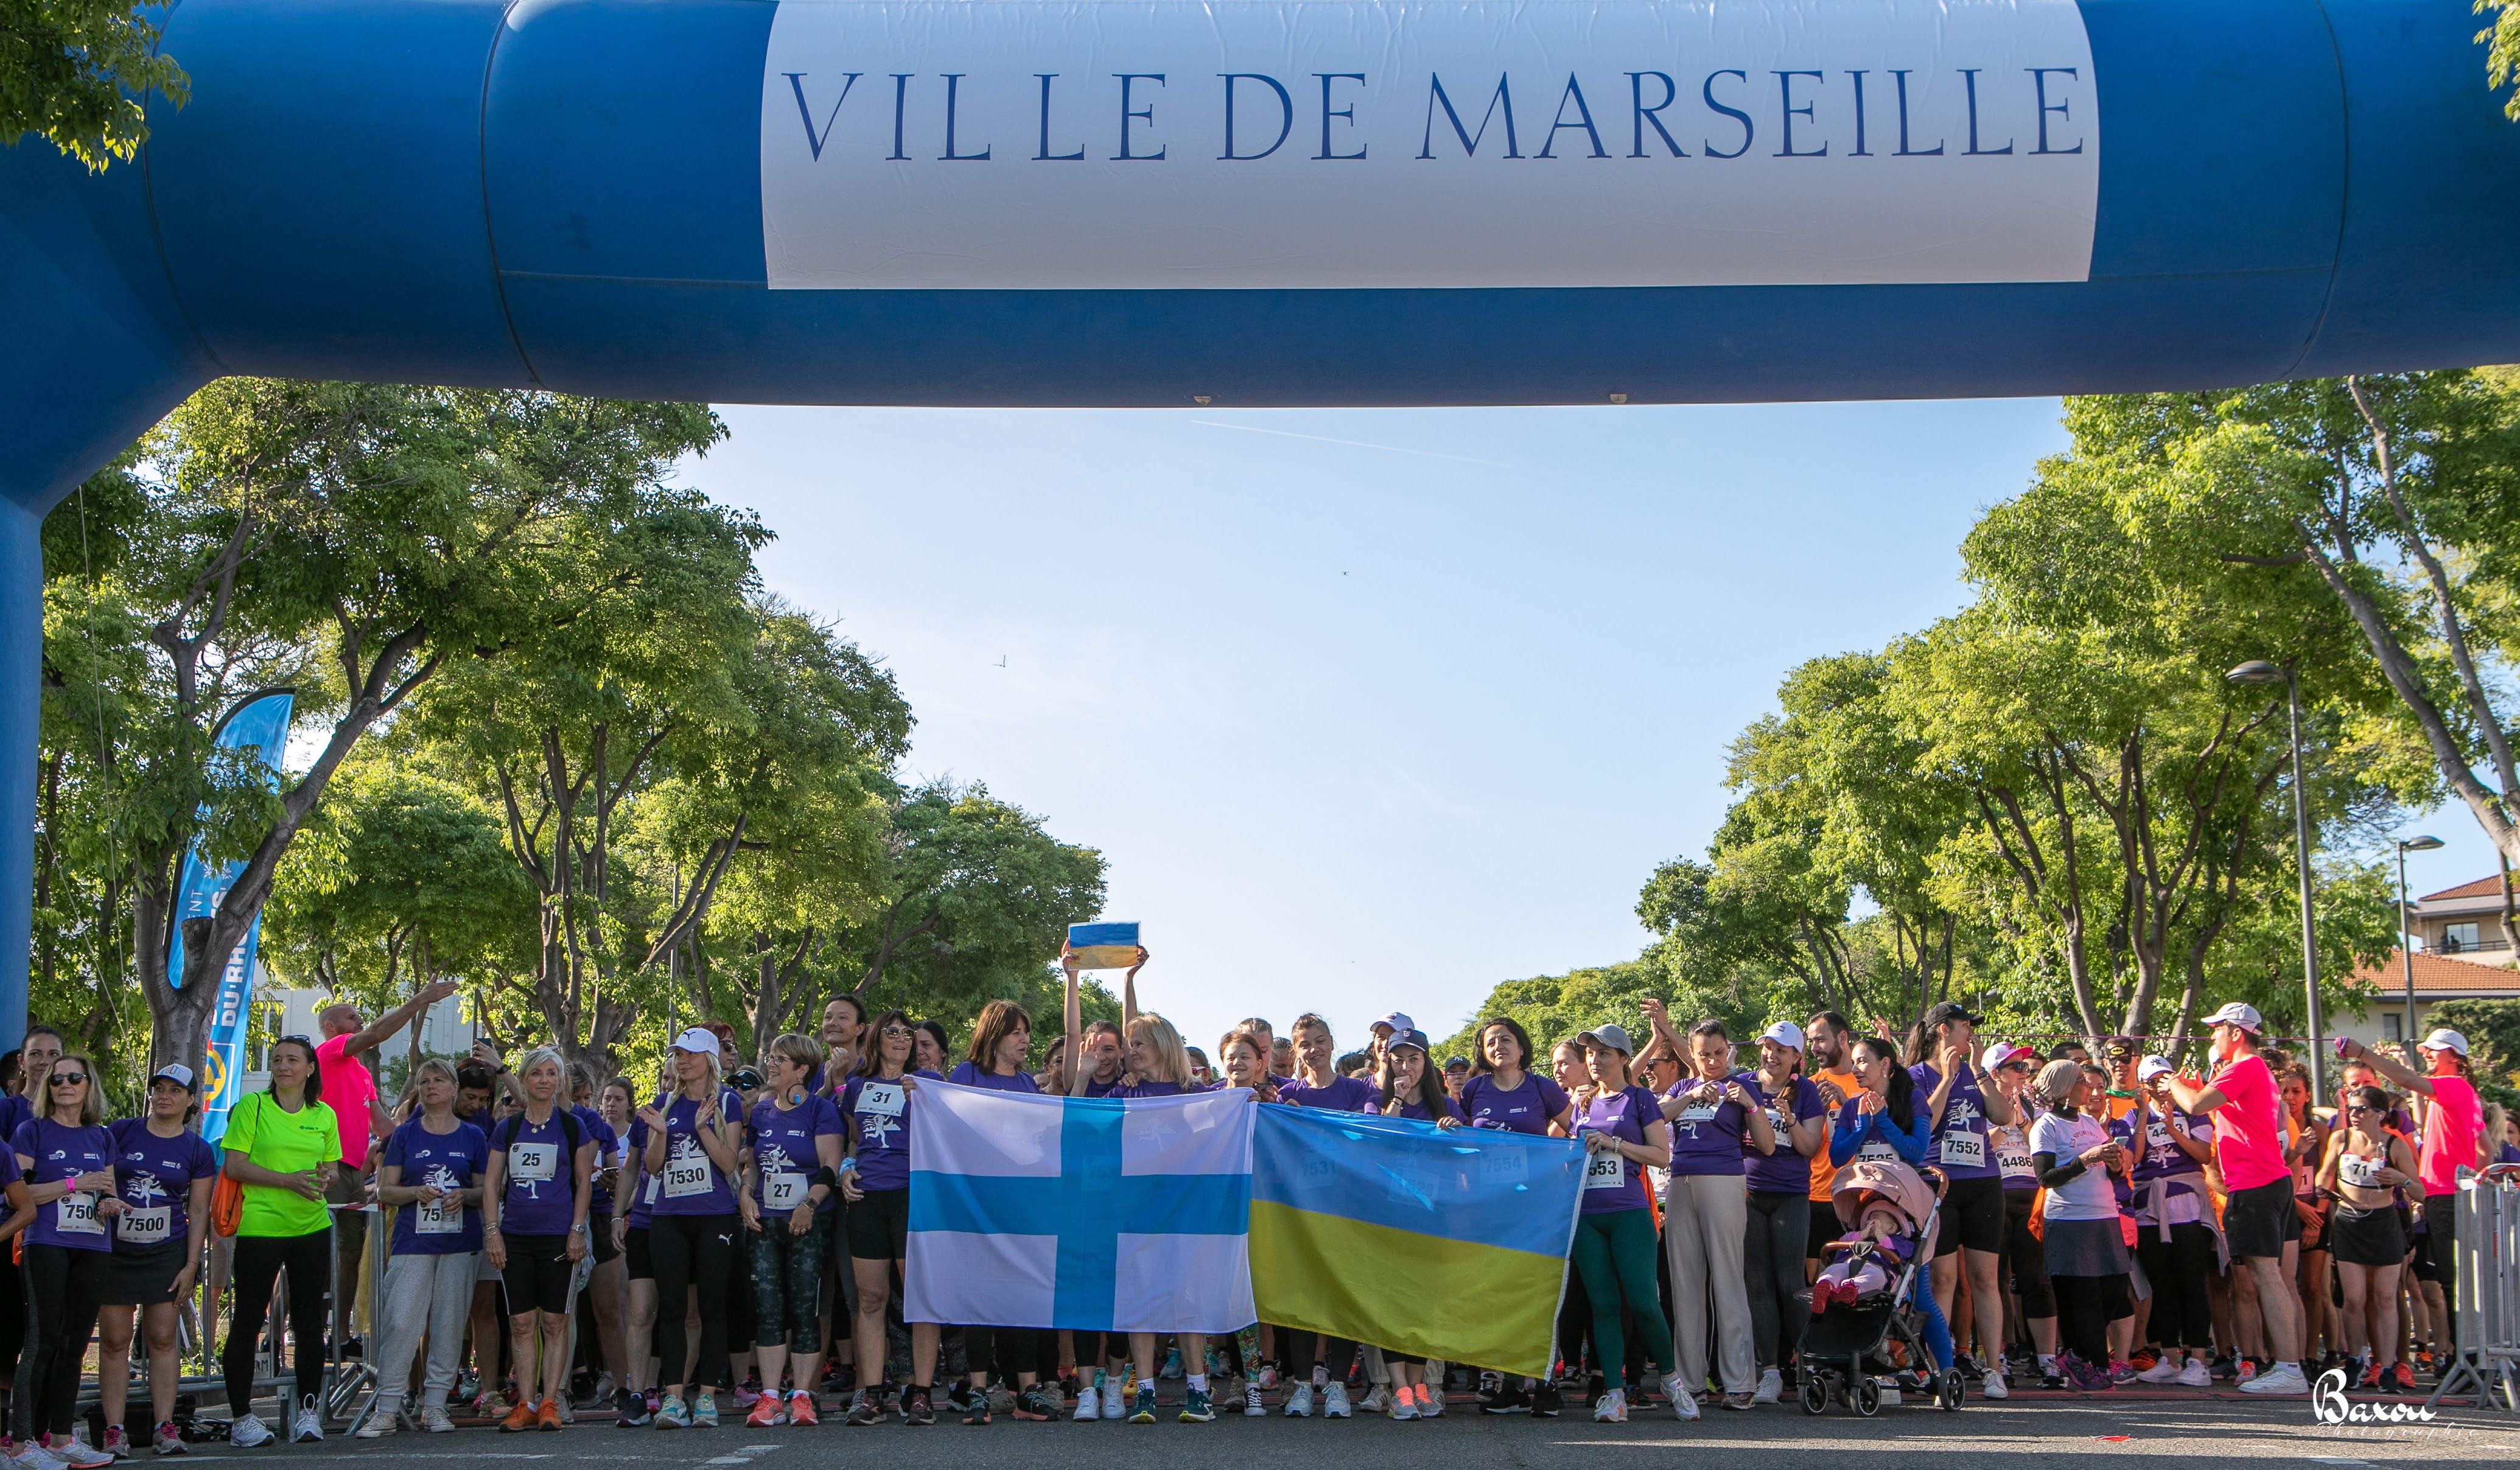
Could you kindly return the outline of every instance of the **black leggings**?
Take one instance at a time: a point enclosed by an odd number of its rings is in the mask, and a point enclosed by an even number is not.
[[[2211,1349],[2211,1325],[2207,1282],[2216,1266],[2217,1255],[2213,1233],[2203,1223],[2173,1225],[2169,1241],[2159,1239],[2159,1226],[2147,1224],[2141,1226],[2136,1252],[2154,1293],[2148,1325],[2152,1341],[2164,1347],[2184,1347],[2203,1355]]]
[[[1314,1369],[1316,1333],[1309,1329],[1294,1329],[1282,1324],[1276,1327],[1278,1340],[1288,1360],[1292,1382],[1299,1384],[1309,1383]],[[1358,1345],[1352,1340],[1330,1336],[1327,1341],[1327,1349],[1320,1360],[1327,1369],[1329,1382],[1343,1382],[1355,1359]]]
[[[2105,1276],[2051,1275],[2050,1282],[2058,1310],[2060,1344],[2078,1355],[2087,1363],[2105,1371],[2110,1361],[2107,1333],[2110,1321],[2134,1314],[2127,1274],[2119,1273]]]
[[[698,1359],[692,1384],[712,1387],[726,1370],[729,1298],[734,1281],[734,1233],[742,1227],[738,1215],[653,1215],[650,1229],[650,1254],[656,1283],[658,1307],[654,1335],[661,1375],[669,1382],[681,1375],[689,1351],[683,1307],[686,1291],[696,1286],[700,1325]]]
[[[291,1347],[297,1391],[293,1403],[320,1394],[323,1384],[333,1251],[331,1227],[296,1236],[236,1236],[234,1242],[232,1276],[235,1292],[230,1331],[221,1359],[231,1413],[239,1418],[248,1413],[253,1396],[253,1360],[279,1272],[287,1270]]]
[[[2034,1320],[2057,1316],[2056,1301],[2046,1267],[2043,1240],[2029,1229],[2029,1219],[2036,1197],[2036,1190],[2007,1190],[2005,1198],[2007,1216],[2004,1256],[2008,1266],[2011,1291],[2019,1298],[2024,1318]]]
[[[1757,1366],[1764,1368],[1776,1367],[1798,1349],[1810,1313],[1797,1297],[1806,1288],[1802,1276],[1811,1203],[1806,1192],[1749,1192],[1743,1258]]]
[[[1012,1386],[1018,1373],[1056,1378],[1057,1334],[1055,1329],[975,1325],[963,1326],[968,1370],[973,1373],[987,1374],[994,1367],[998,1381]]]
[[[111,1252],[31,1243],[25,1246],[21,1270],[24,1304],[23,1329],[11,1416],[12,1431],[22,1446],[31,1443],[38,1432],[67,1437],[71,1430],[84,1353],[95,1324],[112,1261]]]
[[[831,1212],[819,1212],[811,1228],[803,1236],[791,1234],[786,1214],[765,1214],[761,1230],[748,1233],[751,1294],[756,1316],[753,1344],[759,1347],[787,1346],[793,1354],[810,1355],[820,1351],[820,1307],[822,1269],[830,1254],[829,1235],[833,1222]]]

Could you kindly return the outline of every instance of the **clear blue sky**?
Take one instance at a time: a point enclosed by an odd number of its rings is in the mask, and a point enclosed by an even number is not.
[[[1205,1047],[1235,1018],[1321,1010],[1348,1046],[1379,1012],[1400,1008],[1438,1038],[1462,1023],[1495,982],[1634,958],[1645,938],[1632,905],[1659,861],[1701,851],[1725,807],[1724,750],[1800,659],[1878,645],[1959,605],[1957,544],[1979,511],[2020,489],[2036,458],[2064,445],[2053,400],[1774,406],[1389,411],[1028,411],[722,408],[733,438],[687,470],[691,483],[760,513],[779,538],[761,557],[767,583],[889,662],[917,712],[911,771],[977,780],[1107,857],[1110,917],[1142,920],[1152,955],[1141,998]],[[2418,892],[2493,871],[2491,853],[2462,811],[2429,819],[2452,849],[2412,860]]]

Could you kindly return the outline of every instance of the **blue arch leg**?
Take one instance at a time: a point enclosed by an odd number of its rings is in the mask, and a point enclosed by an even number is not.
[[[42,636],[40,516],[13,501],[0,499],[0,689],[14,692],[0,699],[0,1036],[12,1044],[23,1035],[28,1009],[28,961],[31,932],[32,847]]]

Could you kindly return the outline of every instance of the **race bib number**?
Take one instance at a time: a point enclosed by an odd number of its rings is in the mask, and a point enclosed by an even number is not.
[[[1868,1138],[1859,1148],[1855,1158],[1859,1160],[1870,1160],[1882,1162],[1895,1162],[1900,1157],[1892,1145],[1877,1136]]]
[[[2375,1176],[2382,1166],[2379,1160],[2345,1153],[2339,1160],[2339,1180],[2348,1185],[2365,1188],[2381,1188]]]
[[[2156,1117],[2148,1120],[2146,1136],[2148,1149],[2157,1149],[2174,1146],[2173,1140],[2169,1128],[2163,1120]]]
[[[789,1212],[809,1202],[810,1180],[806,1175],[795,1173],[774,1173],[764,1177],[764,1201],[766,1208],[773,1211]]]
[[[668,1159],[662,1176],[663,1195],[667,1198],[689,1198],[710,1193],[714,1183],[713,1167],[705,1156],[697,1153],[689,1157]]]
[[[872,1115],[897,1119],[904,1114],[906,1103],[906,1091],[899,1083],[885,1082],[869,1082],[860,1091],[856,1111],[862,1115]]]
[[[170,1238],[172,1210],[171,1205],[137,1208],[126,1206],[117,1223],[117,1235],[121,1242],[138,1245],[156,1245],[164,1243]]]
[[[461,1205],[450,1197],[442,1197],[438,1200],[420,1204],[416,1218],[415,1232],[422,1235],[444,1235],[461,1233],[463,1225],[463,1211]]]
[[[1986,1146],[1983,1135],[1967,1132],[1955,1132],[1943,1136],[1939,1157],[1942,1164],[1953,1167],[1983,1168],[1986,1162]]]
[[[559,1146],[551,1141],[518,1141],[508,1150],[508,1162],[511,1178],[518,1180],[536,1183],[554,1180],[556,1177]]]
[[[1528,1180],[1528,1166],[1523,1149],[1500,1146],[1481,1150],[1479,1169],[1481,1180],[1493,1183],[1520,1183]]]
[[[1789,1120],[1777,1108],[1772,1106],[1764,1110],[1773,1133],[1780,1139],[1784,1138],[1789,1132]]]
[[[92,1193],[74,1192],[58,1201],[56,1228],[62,1234],[103,1235],[105,1226],[96,1213],[100,1197]]]
[[[1588,1153],[1584,1183],[1585,1190],[1613,1189],[1621,1187],[1626,1181],[1624,1159],[1616,1152]]]

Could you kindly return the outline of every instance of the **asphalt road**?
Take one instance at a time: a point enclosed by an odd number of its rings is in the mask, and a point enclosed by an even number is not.
[[[1004,1416],[982,1429],[948,1420],[914,1430],[895,1421],[866,1429],[627,1431],[590,1422],[556,1434],[502,1435],[487,1429],[242,1450],[197,1446],[192,1460],[266,1459],[307,1466],[355,1459],[364,1464],[517,1461],[603,1462],[629,1470],[701,1464],[761,1470],[838,1470],[879,1457],[888,1470],[968,1470],[976,1462],[1025,1467],[1089,1464],[1100,1470],[1180,1470],[1187,1457],[1252,1456],[1255,1464],[1368,1460],[1379,1470],[1450,1470],[1501,1464],[1518,1470],[1629,1470],[1639,1450],[1720,1454],[1724,1470],[1992,1470],[2028,1452],[2124,1457],[2189,1470],[2261,1470],[2265,1465],[2520,1464],[2520,1416],[2447,1408],[2433,1424],[2325,1426],[2314,1422],[2309,1403],[2168,1397],[1969,1405],[1958,1414],[1903,1405],[1867,1421],[1838,1410],[1815,1419],[1791,1404],[1743,1412],[1710,1411],[1700,1423],[1682,1423],[1665,1411],[1621,1425],[1597,1425],[1588,1418],[1488,1417],[1457,1408],[1434,1422],[1222,1417],[1212,1424],[1022,1423]]]

